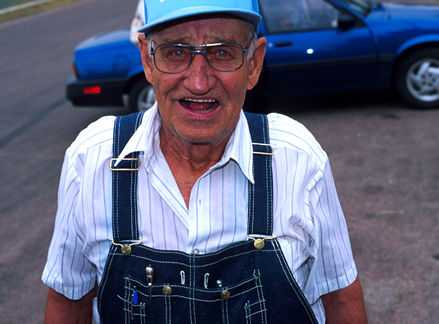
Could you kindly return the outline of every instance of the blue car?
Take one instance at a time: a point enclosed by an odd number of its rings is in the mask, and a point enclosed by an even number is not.
[[[367,89],[396,89],[408,106],[424,109],[439,107],[439,6],[390,4],[385,4],[372,0],[259,0],[259,7],[263,20],[258,33],[267,38],[267,49],[263,72],[258,87],[249,93],[250,104],[247,108],[256,110],[257,103],[266,103],[275,96],[295,96],[328,94]],[[127,105],[133,110],[146,110],[153,104],[155,99],[153,90],[144,77],[138,47],[130,39],[129,30],[123,30],[96,36],[79,44],[74,53],[74,74],[67,84],[67,98],[76,106],[110,106]]]

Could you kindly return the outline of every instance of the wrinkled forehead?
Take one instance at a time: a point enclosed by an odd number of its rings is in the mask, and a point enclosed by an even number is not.
[[[165,42],[203,43],[207,42],[228,41],[243,43],[247,42],[254,29],[251,24],[238,18],[224,15],[213,15],[215,16],[200,17],[183,20],[166,26],[149,34],[148,36],[156,41]]]

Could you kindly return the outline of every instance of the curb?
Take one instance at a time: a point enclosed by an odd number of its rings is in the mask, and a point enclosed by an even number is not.
[[[19,5],[14,6],[5,8],[5,9],[0,10],[0,16],[3,14],[5,14],[20,10],[25,9],[47,3],[53,1],[51,0],[36,0],[28,3],[26,3]]]

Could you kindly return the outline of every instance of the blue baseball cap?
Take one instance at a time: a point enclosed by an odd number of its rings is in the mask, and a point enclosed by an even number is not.
[[[253,24],[256,30],[261,18],[258,12],[258,0],[144,0],[145,8],[145,25],[139,29],[139,32],[147,33],[154,29],[181,19],[202,15],[219,14],[227,14],[247,21]]]

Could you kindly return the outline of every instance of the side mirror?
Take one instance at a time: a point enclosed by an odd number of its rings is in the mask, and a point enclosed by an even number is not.
[[[357,24],[357,19],[353,16],[347,13],[341,12],[340,12],[337,19],[337,25],[339,29],[344,30],[350,29],[356,26]]]

